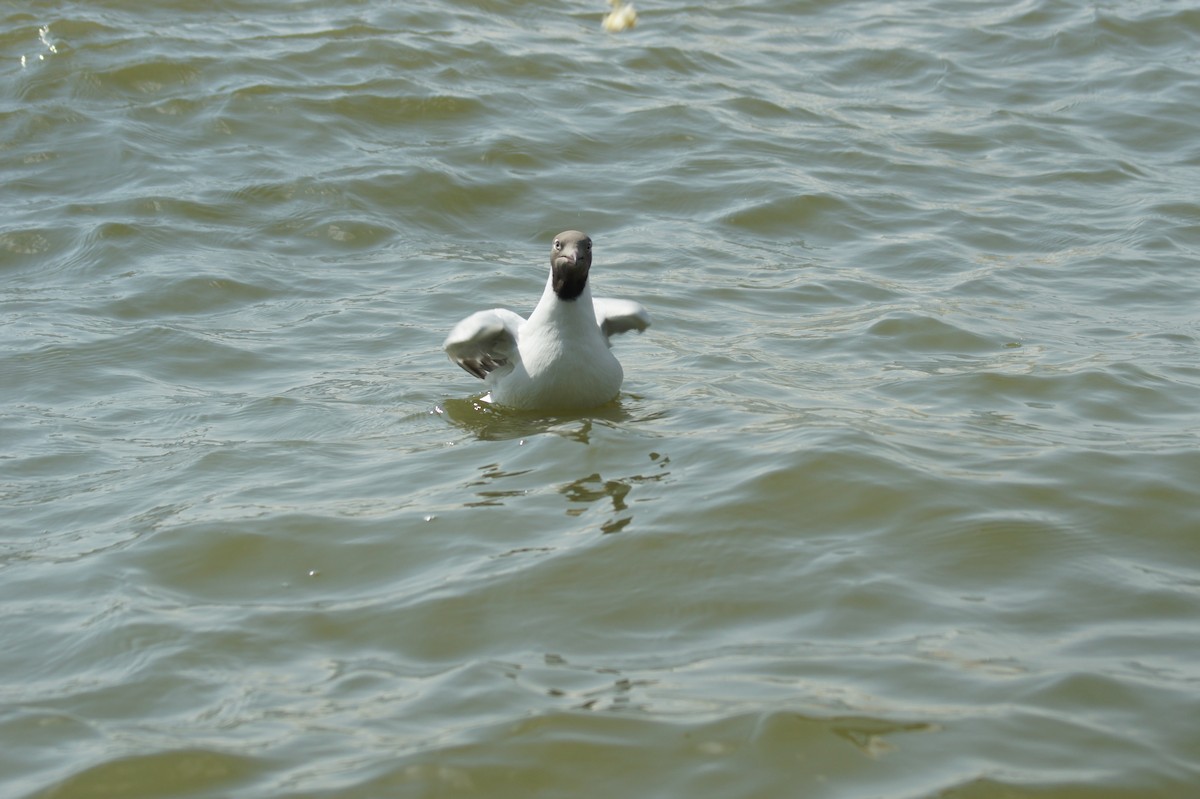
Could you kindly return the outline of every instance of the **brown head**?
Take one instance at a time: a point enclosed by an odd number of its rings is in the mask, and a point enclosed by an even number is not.
[[[575,230],[561,232],[555,237],[551,252],[552,286],[555,293],[562,300],[573,301],[579,297],[585,289],[592,258],[592,241],[586,234]]]

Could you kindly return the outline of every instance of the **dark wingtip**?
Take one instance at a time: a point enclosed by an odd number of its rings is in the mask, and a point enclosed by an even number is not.
[[[481,380],[486,378],[487,374],[508,362],[504,359],[495,359],[486,355],[478,359],[467,359],[455,361],[459,366],[466,371]]]

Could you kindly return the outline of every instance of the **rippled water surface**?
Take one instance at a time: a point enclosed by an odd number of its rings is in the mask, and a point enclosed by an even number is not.
[[[0,12],[0,791],[17,798],[129,797],[1189,797],[1200,789],[1200,14],[1189,2],[761,2],[692,4],[639,0],[636,30],[604,34],[605,2],[143,1],[9,3]],[[477,402],[483,385],[447,361],[439,345],[454,321],[494,304],[527,313],[543,288],[550,237],[564,228],[586,229],[596,242],[595,293],[644,302],[655,325],[615,342],[627,376],[618,402],[584,415],[515,414]]]

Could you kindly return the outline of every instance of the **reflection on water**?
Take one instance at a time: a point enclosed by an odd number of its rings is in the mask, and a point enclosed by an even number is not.
[[[629,509],[628,497],[635,486],[666,480],[671,474],[665,468],[671,459],[651,451],[649,457],[661,471],[651,474],[637,474],[619,478],[604,478],[598,472],[559,487],[559,492],[565,495],[570,502],[587,504],[607,499],[612,503],[613,517],[601,524],[602,533],[613,533],[624,529],[634,518],[632,513],[623,513]],[[581,516],[587,508],[569,508],[566,513],[571,516]],[[653,501],[655,497],[639,498],[636,494],[629,502]]]
[[[479,467],[480,477],[464,484],[476,498],[463,503],[464,507],[478,508],[503,506],[510,500],[527,496],[532,493],[556,493],[566,498],[569,504],[565,512],[568,517],[580,517],[596,509],[595,503],[607,501],[612,507],[599,526],[603,533],[619,532],[634,520],[631,505],[656,500],[655,496],[642,497],[635,491],[638,487],[665,481],[670,477],[670,458],[652,450],[647,456],[655,470],[608,478],[596,472],[567,482],[551,486],[546,486],[544,470],[530,468],[506,470],[496,462]],[[587,443],[587,431],[592,425],[592,420],[584,420],[563,438]]]
[[[562,412],[529,411],[513,409],[493,404],[482,398],[467,399],[447,399],[433,409],[433,413],[472,433],[481,440],[493,441],[526,438],[542,433],[550,432],[588,444],[593,423],[597,421],[617,424],[631,421],[635,418],[623,406],[620,399],[601,407],[584,411]]]

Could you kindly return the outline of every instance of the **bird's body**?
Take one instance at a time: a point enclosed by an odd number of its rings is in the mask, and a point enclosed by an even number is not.
[[[467,371],[485,381],[495,403],[519,409],[582,409],[603,405],[616,397],[623,379],[623,369],[609,349],[609,336],[630,330],[643,331],[651,322],[643,306],[628,300],[593,299],[587,282],[591,261],[591,239],[577,231],[567,231],[556,237],[551,256],[551,272],[538,305],[527,320],[503,308],[474,313],[455,326],[443,345],[449,357]]]

